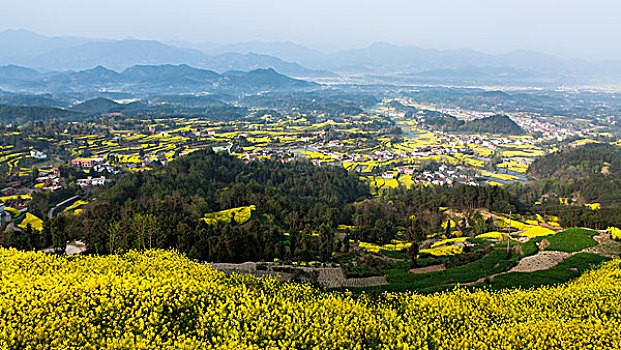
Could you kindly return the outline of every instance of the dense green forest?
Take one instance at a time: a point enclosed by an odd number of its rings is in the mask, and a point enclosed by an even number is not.
[[[489,117],[473,120],[465,123],[457,128],[456,131],[461,131],[475,133],[486,133],[510,135],[521,135],[525,133],[521,127],[506,115],[495,115]]]
[[[513,184],[506,186],[508,191],[520,198],[525,202],[531,203],[542,200],[543,204],[534,209],[541,212],[559,215],[562,226],[583,226],[595,228],[604,228],[621,224],[621,148],[617,146],[608,144],[589,144],[579,147],[569,148],[541,157],[531,164],[528,173],[538,180],[525,184]],[[601,203],[601,209],[593,210],[582,205],[586,203]],[[560,204],[559,198],[567,198],[570,205]]]
[[[244,162],[225,153],[201,150],[150,171],[126,174],[102,190],[86,194],[92,201],[79,216],[61,215],[45,222],[44,231],[39,237],[30,230],[20,238],[9,236],[0,238],[2,245],[31,249],[52,245],[62,250],[69,239],[84,240],[90,252],[104,254],[132,249],[163,248],[176,248],[197,259],[213,261],[254,261],[275,259],[328,260],[333,250],[347,250],[349,238],[384,244],[397,237],[416,242],[423,241],[428,233],[450,234],[454,230],[475,234],[497,229],[492,219],[483,217],[478,209],[485,208],[497,213],[531,214],[536,213],[559,215],[562,227],[583,226],[599,229],[621,224],[619,165],[616,146],[590,145],[549,155],[534,163],[530,174],[557,174],[557,169],[563,168],[568,172],[560,177],[544,178],[524,184],[517,183],[505,186],[420,186],[393,189],[376,198],[371,197],[367,183],[340,167],[317,167],[306,161],[285,162],[277,158],[263,161]],[[233,220],[209,224],[202,219],[205,214],[252,205],[257,206],[249,221],[240,223]],[[50,208],[44,204],[72,195],[59,192],[56,200],[34,197],[33,205],[42,216]],[[447,226],[447,216],[441,207],[448,207],[463,214],[461,219]],[[602,206],[598,211],[581,204],[599,202]],[[356,226],[337,235],[337,225]],[[558,198],[570,198],[570,205],[560,204]]]
[[[296,241],[284,247],[283,232],[304,232],[310,237],[310,227],[326,231],[316,244],[307,243],[304,249],[312,251],[309,255],[315,257],[321,245],[331,243],[323,249],[331,251],[336,224],[350,224],[352,202],[369,196],[368,186],[343,168],[314,166],[309,162],[296,162],[284,163],[277,159],[245,163],[227,154],[215,153],[209,150],[196,152],[150,172],[127,174],[120,178],[116,183],[97,195],[96,199],[77,220],[63,216],[51,220],[47,228],[50,233],[83,238],[92,252],[107,253],[135,248],[177,248],[196,258],[208,260],[234,261],[281,258],[296,252]],[[254,204],[257,210],[248,224],[240,225],[233,222],[210,226],[200,219],[204,214]]]
[[[240,99],[240,103],[245,106],[256,108],[284,110],[290,110],[308,113],[324,113],[332,116],[339,115],[354,115],[363,113],[365,108],[369,108],[381,101],[373,95],[362,93],[348,93],[328,90],[326,91],[303,93],[272,93],[246,96]]]
[[[606,175],[617,176],[621,174],[621,148],[610,144],[601,144],[595,143],[585,145],[581,147],[570,148],[539,158],[533,162],[529,169],[529,174],[539,178],[554,177],[578,177],[584,175]]]
[[[471,186],[460,184],[454,186],[418,186],[410,189],[398,188],[381,198],[363,201],[356,204],[352,220],[356,226],[353,237],[360,240],[383,243],[387,243],[400,231],[404,232],[405,238],[410,241],[421,241],[425,239],[425,233],[451,233],[444,231],[459,230],[463,232],[482,233],[494,228],[492,220],[486,220],[474,209],[487,208],[493,211],[506,213],[518,210],[526,212],[530,209],[499,186]],[[441,224],[447,220],[440,207],[448,207],[466,212],[464,219],[457,223],[456,227],[443,228]]]
[[[196,98],[194,104],[186,103],[180,103],[184,99],[171,99],[170,104],[167,97],[156,99],[152,105],[147,101],[139,101],[123,104],[104,98],[97,98],[89,100],[72,107],[71,110],[90,116],[97,116],[104,113],[121,113],[128,118],[150,118],[160,116],[177,116],[186,118],[195,117],[204,117],[212,120],[225,121],[236,120],[248,115],[249,112],[248,108],[232,106],[221,101]]]
[[[539,188],[538,196],[555,195],[559,197],[571,198],[578,204],[597,202],[608,205],[618,203],[621,196],[621,148],[617,146],[608,144],[589,144],[579,147],[569,148],[537,159],[530,167],[528,173],[532,176],[542,180],[534,182],[531,186]]]
[[[401,232],[409,241],[425,240],[425,233],[470,228],[477,234],[493,227],[493,222],[485,220],[472,209],[485,207],[502,213],[523,206],[501,188],[458,185],[451,187],[419,187],[395,190],[380,198],[370,198],[368,185],[353,174],[340,167],[317,167],[306,161],[283,162],[278,159],[245,163],[227,154],[199,151],[148,172],[126,174],[101,192],[92,195],[97,197],[80,216],[61,215],[46,222],[43,235],[44,243],[62,246],[69,239],[82,239],[93,253],[103,254],[134,249],[159,248],[177,248],[194,258],[215,261],[232,261],[284,259],[328,259],[332,250],[344,247],[350,238],[381,243],[387,242]],[[256,210],[249,221],[241,224],[234,221],[211,225],[200,219],[206,214],[255,204]],[[458,227],[441,228],[446,219],[440,209],[443,205],[470,212]],[[355,225],[356,229],[342,236],[335,233],[338,224]]]

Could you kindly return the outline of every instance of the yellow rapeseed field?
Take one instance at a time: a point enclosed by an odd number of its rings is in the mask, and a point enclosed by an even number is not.
[[[429,249],[421,249],[418,253],[425,254],[429,254],[433,256],[445,256],[458,255],[462,253],[463,252],[463,248],[462,247],[452,246],[441,246],[439,247],[433,247]]]
[[[556,232],[550,229],[543,227],[534,226],[521,233],[520,232],[520,236],[527,237],[538,237],[552,235],[556,234]]]
[[[498,239],[502,239],[506,238],[507,234],[506,233],[504,234],[501,232],[496,231],[492,232],[489,232],[477,235],[476,238],[483,238]]]
[[[234,219],[237,224],[242,224],[248,221],[251,217],[252,213],[257,207],[253,205],[248,206],[239,207],[211,213],[206,213],[203,218],[206,223],[210,225],[214,225],[220,222],[231,222],[231,219]]]
[[[173,251],[130,252],[120,256],[90,256],[68,257],[0,248],[0,349],[334,349],[538,349],[621,349],[621,261],[612,261],[570,283],[537,289],[498,291],[457,289],[453,291],[429,295],[410,293],[386,293],[376,297],[364,295],[356,297],[348,292],[326,292],[306,284],[280,283],[274,280],[235,275],[228,276],[200,263],[194,262]]]
[[[452,238],[438,241],[432,244],[431,247],[432,248],[438,247],[439,246],[448,244],[454,242],[458,242],[462,243],[466,241],[469,238],[467,237],[455,237],[457,238]]]
[[[43,222],[41,219],[34,215],[30,213],[26,213],[26,216],[18,226],[23,229],[26,229],[29,223],[33,230],[41,231],[43,228]]]
[[[381,245],[362,241],[358,242],[359,247],[364,249],[369,252],[378,253],[382,250],[389,251],[401,251],[408,248],[413,244],[410,242],[399,241],[397,240],[392,240],[391,243]]]

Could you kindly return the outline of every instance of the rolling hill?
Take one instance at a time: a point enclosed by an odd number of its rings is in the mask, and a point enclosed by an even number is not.
[[[119,109],[122,105],[114,101],[104,98],[96,98],[81,103],[70,108],[73,111],[84,113],[106,113],[114,111]]]
[[[604,175],[617,178],[621,173],[621,147],[603,143],[586,144],[582,147],[570,148],[558,152],[552,153],[537,159],[532,163],[529,169],[529,174],[538,178],[577,178],[591,175],[600,176]]]
[[[526,132],[516,123],[512,119],[505,115],[495,115],[488,117],[467,121],[459,120],[453,116],[432,111],[426,111],[423,123],[430,126],[441,130],[448,131],[472,133],[484,133],[508,135],[522,135]]]
[[[80,116],[80,113],[52,107],[32,106],[16,106],[0,105],[0,121],[4,123],[22,123],[30,121],[35,121],[53,118],[61,118],[76,117]]]
[[[457,131],[461,131],[473,133],[486,133],[510,135],[520,135],[525,134],[525,131],[516,123],[506,115],[494,115],[492,116],[473,120],[465,123],[457,128]]]

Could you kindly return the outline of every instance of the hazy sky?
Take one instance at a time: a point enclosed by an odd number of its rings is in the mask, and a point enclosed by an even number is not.
[[[621,59],[621,2],[613,0],[375,0],[161,0],[0,0],[0,29],[26,29],[48,35],[74,35],[105,38],[135,38],[225,43],[256,40],[267,41],[291,41],[324,50],[359,47],[378,41],[438,48],[472,48],[486,52],[497,53],[523,48],[565,56],[592,59]]]

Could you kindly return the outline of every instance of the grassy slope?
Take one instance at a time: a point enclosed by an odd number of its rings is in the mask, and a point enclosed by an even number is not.
[[[545,239],[551,244],[544,249],[549,251],[576,252],[597,245],[596,241],[592,239],[593,236],[599,234],[595,231],[577,228],[571,228]]]
[[[547,270],[531,272],[512,272],[498,276],[489,284],[492,288],[496,289],[520,287],[525,288],[536,287],[544,285],[548,285],[565,282],[578,277],[587,270],[594,266],[611,259],[594,254],[586,253],[578,253],[565,260],[555,267]],[[478,286],[484,286],[483,283]]]
[[[503,250],[493,250],[490,254],[476,261],[460,266],[441,271],[422,274],[409,274],[406,269],[389,269],[384,271],[389,285],[379,287],[360,289],[363,290],[399,291],[414,290],[422,292],[433,292],[453,288],[452,284],[472,282],[484,277],[497,273],[505,271],[514,266],[517,261],[517,255],[508,259],[507,252]]]

